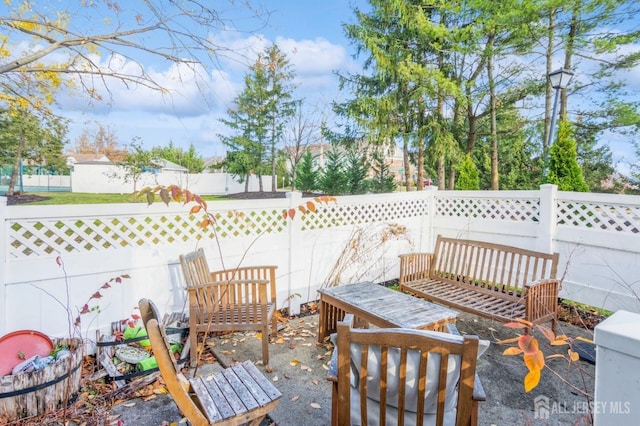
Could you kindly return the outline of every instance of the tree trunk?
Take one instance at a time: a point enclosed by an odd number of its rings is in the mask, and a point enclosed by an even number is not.
[[[579,24],[578,19],[581,2],[577,1],[572,12],[572,17],[569,32],[566,39],[565,54],[564,63],[563,67],[568,70],[571,70],[572,64],[572,57],[575,45],[576,36]],[[568,98],[566,89],[562,89],[560,95],[560,107],[559,116],[561,120],[565,120],[567,115],[567,102]]]
[[[411,168],[409,156],[409,143],[408,136],[405,131],[405,133],[403,136],[403,163],[405,179],[405,188],[407,192],[410,190],[410,181],[411,171],[410,173]]]
[[[25,144],[26,134],[25,129],[21,129],[20,133],[19,144],[17,150],[9,186],[7,191],[7,195],[10,196],[14,195],[14,191],[17,179],[21,172],[21,161],[23,148]]]
[[[497,119],[497,107],[493,63],[494,56],[493,53],[493,48],[495,36],[495,32],[492,31],[489,35],[487,43],[490,50],[487,56],[487,71],[489,83],[490,97],[490,127],[491,149],[491,190],[499,190],[498,157]]]
[[[438,189],[440,190],[444,190],[445,188],[445,181],[446,183],[445,174],[445,158],[444,154],[441,154],[438,159],[437,169],[438,175]]]
[[[550,125],[552,106],[552,89],[551,85],[547,83],[545,86],[545,106],[544,127],[543,144],[542,142],[543,154],[545,156],[548,149],[548,140],[550,132]],[[546,57],[546,69],[547,77],[552,71],[552,55],[554,48],[555,17],[556,9],[551,9],[549,13],[548,38],[547,48],[545,53]]]

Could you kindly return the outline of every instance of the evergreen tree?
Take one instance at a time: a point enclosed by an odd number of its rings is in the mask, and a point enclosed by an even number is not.
[[[373,193],[385,193],[394,192],[396,189],[395,176],[391,170],[389,165],[384,161],[384,156],[380,153],[374,153],[372,157],[372,168],[374,175],[370,182],[370,186]]]
[[[353,195],[366,193],[369,188],[369,182],[367,179],[368,172],[370,165],[366,158],[366,154],[362,153],[354,147],[347,152],[345,163],[345,185],[344,192]]]
[[[174,145],[171,140],[167,146],[161,147],[155,147],[151,149],[151,158],[161,158],[182,166],[188,169],[190,173],[201,173],[204,169],[204,160],[196,151],[192,143],[187,151],[179,147]]]
[[[295,188],[304,192],[312,192],[318,188],[318,173],[314,165],[314,158],[310,151],[306,151],[301,160],[297,166],[295,181]]]
[[[581,168],[577,160],[577,148],[573,133],[572,125],[566,120],[561,120],[558,127],[558,139],[556,143],[552,145],[549,151],[549,171],[545,182],[557,185],[559,190],[564,191],[588,192],[589,188],[584,179]]]
[[[471,157],[471,155],[467,154],[458,168],[458,177],[455,183],[455,190],[480,190],[480,182],[477,169]]]
[[[67,122],[55,116],[46,115],[38,116],[38,110],[29,111],[23,108],[17,108],[0,111],[0,163],[11,163],[13,167],[7,195],[14,195],[14,189],[18,182],[21,166],[30,164],[45,168],[52,172],[60,173],[68,170],[62,155],[67,129]]]
[[[260,55],[245,77],[245,87],[234,101],[234,107],[228,111],[229,118],[219,120],[236,132],[232,136],[220,135],[222,142],[228,147],[230,152],[242,151],[244,155],[227,156],[227,170],[236,170],[248,174],[253,173],[259,176],[270,173],[272,177],[272,191],[276,190],[276,182],[277,144],[281,141],[284,124],[294,113],[295,101],[291,100],[293,88],[289,83],[295,75],[289,70],[289,63],[284,54],[275,45],[268,48]],[[262,179],[259,178],[259,191],[263,192]],[[232,161],[242,161],[235,166]]]
[[[577,149],[577,158],[580,165],[586,182],[591,192],[603,192],[602,183],[613,176],[615,172],[610,146],[605,145],[597,146],[597,133],[592,128],[575,125],[575,134]]]
[[[346,193],[346,187],[347,181],[345,171],[345,167],[343,159],[340,153],[336,149],[332,149],[327,152],[327,161],[321,175],[319,182],[319,189],[324,193],[328,195],[340,195]]]

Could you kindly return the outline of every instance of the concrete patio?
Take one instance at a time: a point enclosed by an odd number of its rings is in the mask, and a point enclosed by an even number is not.
[[[527,371],[521,356],[502,356],[505,345],[496,345],[496,341],[516,336],[516,330],[505,327],[500,323],[462,312],[456,324],[462,334],[475,334],[492,342],[491,346],[478,362],[477,369],[488,399],[480,404],[479,425],[509,425],[520,424],[537,425],[590,424],[588,399],[576,389],[585,390],[593,396],[595,366],[582,360],[577,361],[569,367],[566,359],[556,358],[547,360],[547,365],[552,367],[558,375],[545,368],[539,386],[527,394],[523,387],[523,379]],[[316,314],[289,320],[276,342],[270,345],[271,364],[268,369],[260,368],[273,382],[283,395],[279,405],[270,415],[272,421],[281,426],[296,425],[330,425],[331,399],[331,383],[326,380],[326,370],[331,354],[331,344],[317,345],[316,340],[318,318]],[[162,425],[163,421],[180,423],[181,417],[169,395],[160,395],[151,401],[134,400],[114,407],[111,414],[128,424]],[[251,333],[236,333],[211,340],[212,350],[223,366],[235,361],[256,360],[261,358],[260,339]],[[561,322],[557,333],[575,337],[593,338],[590,331]],[[567,352],[567,346],[551,347],[540,334],[535,334],[545,355]],[[199,366],[197,374],[203,374],[221,366],[215,364]],[[538,419],[536,408],[548,409],[548,418]]]

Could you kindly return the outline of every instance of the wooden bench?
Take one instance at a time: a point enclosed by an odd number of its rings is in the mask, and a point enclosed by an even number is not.
[[[556,277],[559,253],[550,254],[485,242],[437,236],[434,253],[417,253],[400,255],[400,272],[399,285],[401,290],[412,294],[453,308],[505,322],[520,318],[527,320],[535,324],[541,324],[551,321],[553,330],[556,328],[559,281]]]

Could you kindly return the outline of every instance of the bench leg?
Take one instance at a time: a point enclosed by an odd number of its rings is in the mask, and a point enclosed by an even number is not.
[[[269,324],[264,324],[262,330],[262,348],[263,366],[267,366],[269,362],[269,350],[268,346],[269,342]]]

